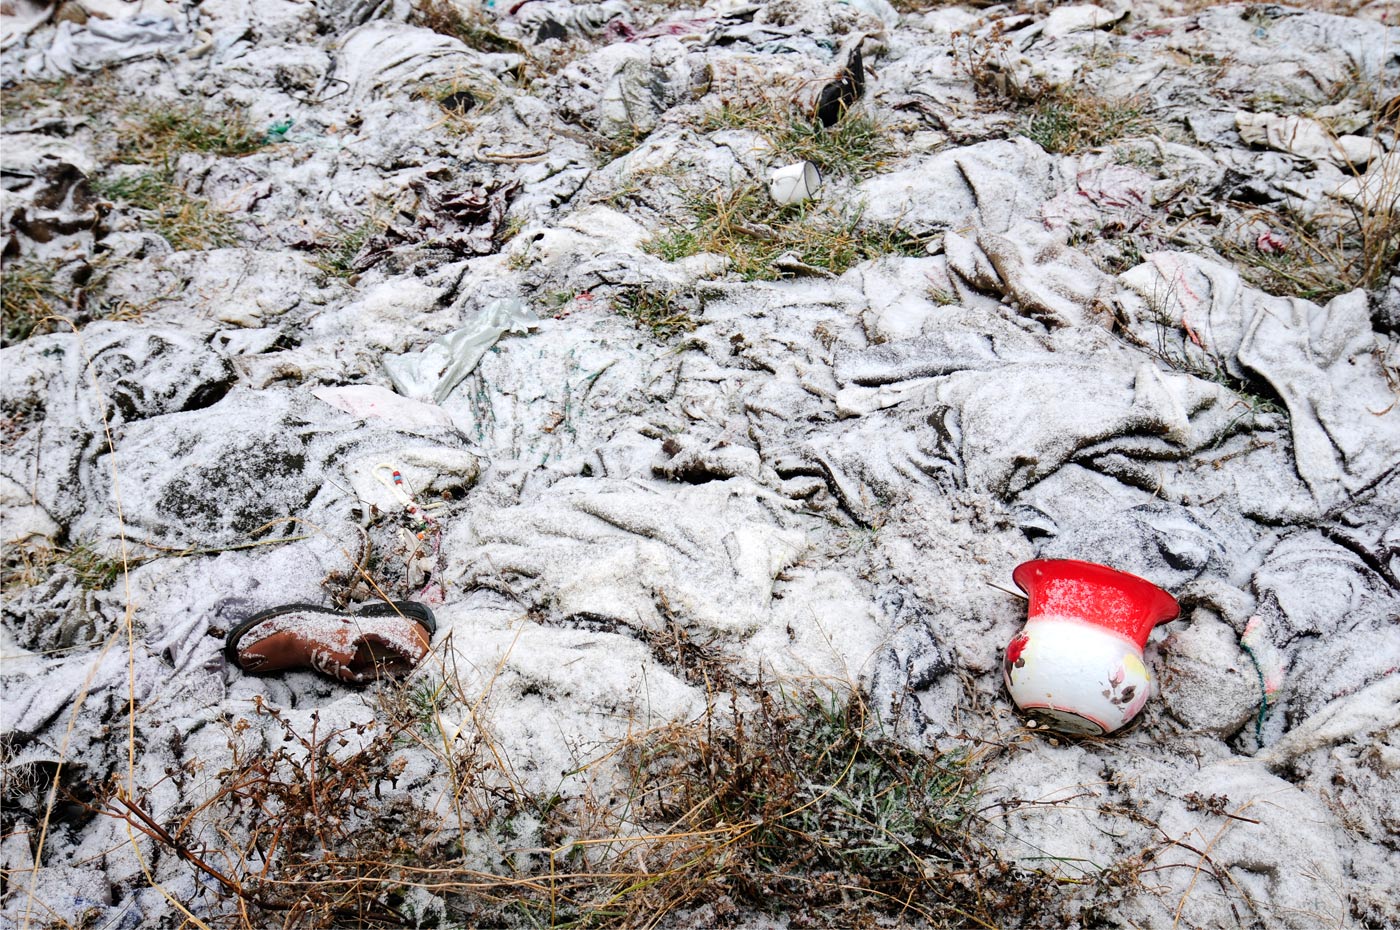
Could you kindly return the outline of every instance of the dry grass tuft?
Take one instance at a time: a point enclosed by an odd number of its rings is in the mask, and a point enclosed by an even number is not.
[[[1380,162],[1368,175],[1352,169],[1352,173],[1370,191],[1353,202],[1333,201],[1311,219],[1285,206],[1273,210],[1239,203],[1244,223],[1256,229],[1261,222],[1271,230],[1271,237],[1283,245],[1267,253],[1257,244],[1242,243],[1223,237],[1216,239],[1217,250],[1233,260],[1249,283],[1271,294],[1300,297],[1320,303],[1357,288],[1372,290],[1383,286],[1400,262],[1400,157],[1391,156]]]
[[[1146,133],[1152,128],[1140,98],[1109,99],[1084,91],[1044,95],[1037,100],[1023,121],[1023,134],[1047,151],[1055,153],[1072,154],[1100,147],[1120,139]]]
[[[1105,145],[1119,139],[1150,132],[1152,127],[1143,98],[1137,97],[1113,98],[1100,95],[1084,87],[1055,88],[1038,78],[1027,78],[1013,66],[1015,56],[1011,39],[1004,34],[1001,22],[997,22],[986,35],[971,35],[957,31],[951,36],[952,54],[958,67],[974,85],[989,110],[1021,110],[1020,132],[1050,152],[1071,154]]]
[[[309,730],[302,731],[258,696],[254,715],[270,720],[283,734],[274,746],[247,719],[234,722],[228,744],[233,757],[230,767],[217,773],[215,793],[181,818],[161,823],[150,812],[144,798],[114,793],[100,812],[119,819],[168,848],[214,883],[231,907],[226,917],[242,914],[241,926],[258,926],[269,920],[287,926],[334,926],[348,921],[358,926],[397,926],[403,923],[401,888],[416,864],[435,851],[421,842],[433,828],[433,816],[404,796],[381,799],[382,785],[397,783],[407,764],[397,745],[412,720],[398,719],[385,726],[369,723],[336,728],[320,726],[319,712],[312,712]],[[172,777],[189,778],[196,772],[184,770]]]
[[[353,226],[340,226],[330,240],[321,246],[315,264],[317,268],[327,275],[348,279],[359,273],[355,260],[368,241],[375,235],[384,231],[385,223],[376,215],[369,215]]]
[[[160,104],[137,108],[117,125],[117,158],[129,163],[168,166],[183,152],[198,152],[224,157],[240,157],[257,151],[267,144],[267,133],[254,128],[242,113],[214,114],[199,106],[187,104]]]
[[[66,305],[62,289],[55,281],[57,266],[52,262],[27,260],[6,262],[0,275],[0,299],[3,303],[3,337],[0,344],[13,345],[49,328],[44,320],[63,312]]]
[[[416,0],[409,18],[410,24],[429,29],[442,35],[457,39],[470,48],[487,53],[510,53],[523,54],[527,51],[519,42],[503,35],[491,28],[478,8],[469,13],[451,0]]]
[[[31,337],[82,326],[94,319],[129,319],[139,315],[140,309],[129,306],[105,306],[101,299],[105,284],[107,263],[104,255],[87,259],[82,257],[17,259],[6,261],[0,269],[0,294],[3,298],[3,333],[0,345],[12,345]]]
[[[763,188],[749,184],[730,190],[719,189],[686,197],[686,205],[694,220],[676,223],[645,245],[646,249],[670,262],[706,252],[722,255],[731,261],[732,271],[745,280],[773,280],[796,274],[837,276],[859,262],[889,254],[920,254],[919,242],[897,229],[879,229],[861,225],[862,211],[819,201],[784,207],[775,204]]]
[[[704,719],[650,733],[625,747],[631,786],[605,870],[629,867],[606,882],[567,886],[551,900],[550,922],[586,925],[653,926],[675,911],[704,908],[714,915],[821,915],[824,924],[863,925],[877,919],[957,913],[943,908],[940,869],[966,860],[967,825],[976,791],[969,757],[916,752],[879,737],[859,700],[835,693],[729,694],[730,712],[711,711]],[[564,858],[580,868],[589,861],[589,849],[575,846]]]
[[[229,214],[214,207],[206,199],[191,195],[165,171],[142,173],[134,176],[99,180],[93,183],[97,193],[135,211],[143,224],[166,239],[176,251],[211,249],[232,246],[238,241],[233,220]]]
[[[811,161],[825,174],[849,177],[856,181],[883,170],[897,153],[892,135],[877,118],[859,110],[848,113],[832,127],[827,128],[789,105],[764,100],[757,103],[742,105],[727,103],[707,113],[702,123],[702,130],[738,129],[756,132],[771,146],[775,163],[788,163],[803,160]]]
[[[80,586],[87,591],[105,590],[113,586],[122,575],[122,563],[119,557],[103,554],[87,543],[80,542],[70,546],[56,546],[48,541],[35,544],[13,544],[7,546],[0,567],[0,589],[6,592],[40,583],[52,574],[57,566],[64,565],[72,569]],[[145,560],[128,560],[135,563]]]
[[[465,135],[475,131],[478,118],[497,109],[502,98],[502,89],[482,81],[465,78],[456,78],[436,85],[420,87],[412,95],[418,98],[432,101],[439,109],[442,115],[442,125],[454,134]]]
[[[975,802],[984,753],[918,751],[883,738],[860,698],[842,691],[770,689],[729,680],[727,693],[713,692],[702,718],[628,736],[598,749],[573,795],[528,792],[482,721],[482,698],[462,694],[454,671],[444,667],[443,674],[380,687],[373,720],[330,728],[315,711],[302,721],[259,700],[251,717],[230,724],[228,765],[215,773],[196,760],[166,774],[188,786],[213,785],[183,810],[156,817],[144,793],[108,792],[95,809],[130,825],[197,871],[213,895],[199,904],[210,925],[312,927],[435,924],[504,926],[654,926],[673,917],[734,923],[780,914],[807,925],[872,925],[920,919],[935,925],[990,925],[1045,914],[1053,882],[1007,865],[977,839]],[[622,779],[587,774],[605,763]]]
[[[107,75],[100,73],[66,77],[56,81],[34,79],[22,81],[4,90],[3,123],[5,131],[13,131],[37,113],[56,115],[105,123],[105,116],[117,106],[119,92],[116,82],[111,81]]]

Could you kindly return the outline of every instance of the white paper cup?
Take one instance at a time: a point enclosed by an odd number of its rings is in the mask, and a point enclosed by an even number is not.
[[[774,170],[770,177],[770,194],[779,205],[786,205],[800,203],[813,197],[823,182],[816,166],[808,161],[803,161]]]

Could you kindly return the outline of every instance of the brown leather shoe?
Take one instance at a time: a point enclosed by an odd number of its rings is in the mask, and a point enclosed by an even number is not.
[[[428,653],[436,621],[428,606],[414,602],[371,603],[352,613],[306,604],[291,604],[263,611],[237,624],[226,636],[226,659],[246,672],[262,674],[309,667],[346,683],[364,683],[382,675],[406,674]]]

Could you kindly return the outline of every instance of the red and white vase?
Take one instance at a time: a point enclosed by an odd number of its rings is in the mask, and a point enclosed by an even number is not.
[[[1003,668],[1005,683],[1016,705],[1058,731],[1080,735],[1102,735],[1121,728],[1136,716],[1148,699],[1151,680],[1142,655],[1152,628],[1179,615],[1179,605],[1171,595],[1140,577],[1102,565],[1075,560],[1035,560],[1021,564],[1013,572],[1013,581],[1029,596],[1028,622],[1006,647]]]

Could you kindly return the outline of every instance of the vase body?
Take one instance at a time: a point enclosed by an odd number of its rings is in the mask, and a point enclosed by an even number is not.
[[[1102,565],[1074,560],[1036,560],[1017,566],[1012,579],[1029,596],[1027,625],[1007,645],[1003,667],[1007,688],[1018,707],[1064,733],[1098,736],[1119,729],[1135,717],[1147,700],[1151,683],[1142,655],[1152,628],[1177,616],[1180,609],[1171,595],[1142,578]]]

